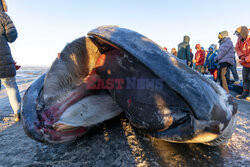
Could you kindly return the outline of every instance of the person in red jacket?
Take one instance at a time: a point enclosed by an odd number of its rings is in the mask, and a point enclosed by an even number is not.
[[[195,54],[195,64],[196,62],[195,70],[196,70],[201,73],[202,66],[204,65],[205,55],[205,53],[203,49],[202,51],[200,44],[196,44],[195,48],[197,51]]]
[[[240,63],[243,67],[242,77],[243,79],[243,91],[242,95],[236,96],[241,99],[245,99],[248,101],[250,101],[250,62],[250,40],[249,31],[247,27],[246,26],[242,26],[238,28],[237,28],[234,34],[237,35],[238,39],[236,44],[235,49],[240,60]]]

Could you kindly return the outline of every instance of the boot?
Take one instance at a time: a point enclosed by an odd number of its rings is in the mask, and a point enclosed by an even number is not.
[[[237,95],[236,97],[240,99],[244,99],[248,96],[249,92],[247,91],[243,91],[242,95]]]
[[[244,99],[249,102],[250,102],[250,90],[249,92],[250,86],[250,82],[248,82],[248,96]]]
[[[244,99],[249,102],[250,102],[250,95],[249,95]]]
[[[240,85],[240,81],[239,80],[235,80],[233,84],[238,85]]]
[[[15,122],[19,122],[20,119],[19,114],[14,114]]]
[[[235,96],[240,99],[244,99],[248,96],[249,92],[249,85],[250,83],[246,82],[243,81],[243,91],[242,95]]]

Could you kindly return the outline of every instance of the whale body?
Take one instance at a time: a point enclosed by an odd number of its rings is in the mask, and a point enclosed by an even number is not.
[[[135,31],[115,26],[102,26],[90,31],[86,37],[81,37],[66,45],[54,62],[48,72],[35,81],[26,92],[23,99],[23,104],[21,113],[23,125],[26,133],[32,138],[41,142],[52,143],[60,143],[74,140],[83,135],[95,125],[118,115],[123,112],[134,127],[145,130],[151,136],[171,142],[188,143],[201,143],[209,145],[218,145],[225,142],[231,137],[235,124],[237,109],[237,105],[229,94],[216,83],[188,67],[151,40]]]

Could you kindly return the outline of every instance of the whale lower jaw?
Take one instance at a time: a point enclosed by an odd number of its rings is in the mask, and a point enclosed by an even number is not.
[[[202,143],[204,144],[212,146],[218,146],[228,141],[231,137],[236,127],[237,115],[238,111],[235,115],[233,115],[228,125],[220,135],[214,140],[208,142]]]
[[[82,99],[78,102],[69,107],[62,115],[59,120],[53,125],[55,129],[60,130],[65,130],[70,129],[76,127],[90,127],[109,119],[110,119],[118,115],[122,112],[122,110],[113,100],[109,94],[101,94],[97,95],[94,95],[88,96]]]
[[[182,137],[175,136],[167,138],[165,135],[165,138],[160,138],[163,140],[174,143],[200,143],[211,146],[217,146],[222,144],[226,142],[232,135],[234,131],[236,123],[236,120],[237,114],[236,114],[232,116],[232,118],[229,123],[227,127],[223,130],[221,134],[216,134],[208,132],[203,132],[197,135],[191,139],[189,140],[184,140],[180,138]]]
[[[177,140],[165,139],[162,139],[169,142],[178,143],[204,143],[209,142],[216,139],[218,136],[219,135],[212,133],[208,132],[204,132],[200,134],[199,134],[193,138],[189,140],[185,140],[181,141]]]

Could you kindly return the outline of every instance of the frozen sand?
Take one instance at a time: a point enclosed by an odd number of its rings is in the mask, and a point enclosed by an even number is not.
[[[0,167],[17,166],[37,167],[52,166],[57,167],[66,166],[90,166],[156,166],[248,166],[250,163],[250,146],[249,142],[250,136],[250,103],[242,100],[237,100],[239,107],[239,111],[236,131],[228,143],[217,147],[211,147],[200,144],[178,144],[170,143],[146,137],[141,134],[134,128],[130,124],[123,115],[110,121],[101,124],[83,138],[71,143],[56,145],[47,145],[36,142],[25,135],[21,123],[14,123],[12,117],[8,116],[12,113],[5,90],[0,90]],[[28,69],[27,71],[19,71],[17,78],[18,85],[22,96],[32,81],[40,75],[43,71],[37,71]],[[231,92],[234,97],[237,93]]]

